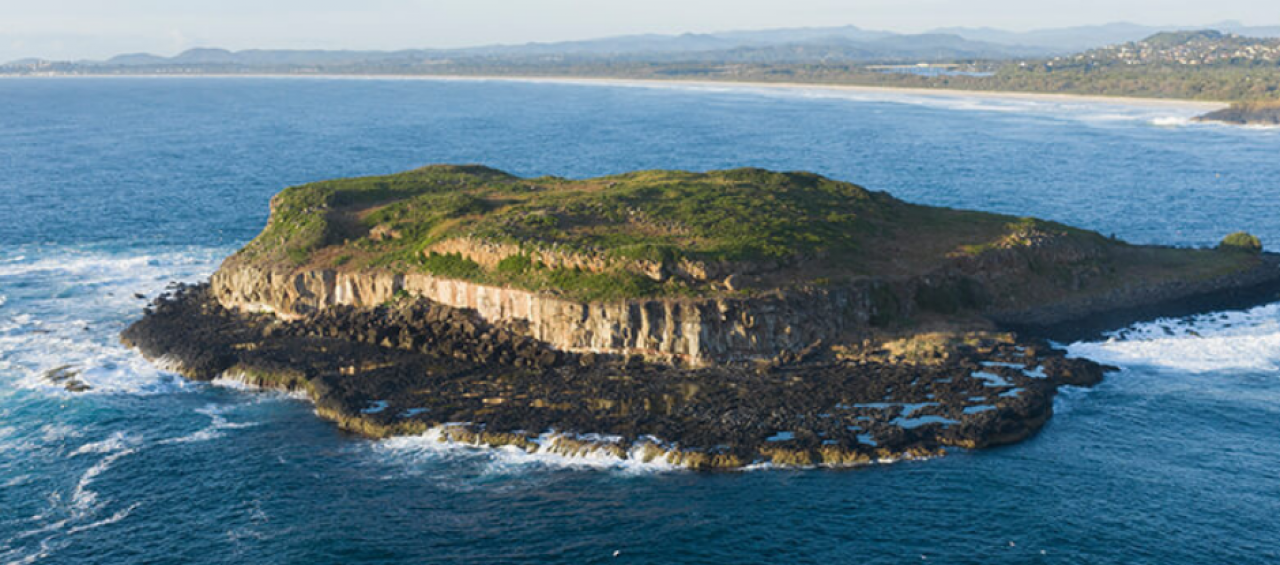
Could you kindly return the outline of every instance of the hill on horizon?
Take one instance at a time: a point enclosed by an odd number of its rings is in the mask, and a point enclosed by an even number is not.
[[[717,59],[729,62],[819,62],[829,60],[860,61],[929,61],[979,59],[994,60],[1062,55],[1117,44],[1138,41],[1162,32],[1208,29],[1254,37],[1280,37],[1280,27],[1252,27],[1230,21],[1207,26],[1148,26],[1126,23],[1046,29],[1019,32],[988,28],[941,28],[916,35],[865,29],[853,25],[673,34],[637,34],[571,41],[489,45],[454,49],[414,48],[399,50],[250,49],[235,51],[213,47],[197,47],[169,57],[148,53],[121,54],[102,61],[82,60],[75,64],[98,66],[140,66],[188,64],[252,65],[257,66],[286,65],[305,66],[430,59],[505,60],[533,60],[558,57],[586,60],[616,59],[655,62],[681,62]],[[48,60],[32,57],[9,63],[28,65]]]

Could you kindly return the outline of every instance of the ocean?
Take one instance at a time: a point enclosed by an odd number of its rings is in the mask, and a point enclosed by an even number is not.
[[[1139,323],[1094,342],[1064,344],[1071,352],[1123,368],[1095,389],[1067,389],[1056,399],[1054,418],[1039,435],[1019,445],[845,471],[768,469],[711,475],[607,459],[567,460],[436,444],[420,436],[371,441],[342,433],[291,395],[185,382],[119,346],[117,335],[170,281],[197,282],[265,225],[268,199],[285,186],[333,177],[390,173],[433,163],[482,163],[520,175],[585,177],[651,168],[702,170],[748,166],[817,172],[916,202],[1047,218],[1141,242],[1204,247],[1241,228],[1280,245],[1280,131],[1191,123],[1195,109],[1151,105],[752,87],[447,80],[276,78],[0,79],[0,563],[1126,563],[1270,563],[1280,561],[1280,306]],[[94,390],[75,395],[41,382],[42,372],[72,366]]]

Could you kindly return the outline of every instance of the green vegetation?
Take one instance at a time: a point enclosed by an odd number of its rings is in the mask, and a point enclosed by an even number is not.
[[[1280,125],[1280,101],[1254,101],[1233,103],[1230,107],[1201,116],[1197,119],[1201,121],[1213,121],[1243,125],[1258,125],[1271,126]]]
[[[1242,251],[1255,254],[1261,252],[1263,248],[1260,238],[1243,231],[1233,233],[1226,236],[1219,245],[1221,249]]]
[[[813,48],[747,49],[685,53],[675,59],[656,54],[625,56],[463,56],[449,55],[294,65],[282,62],[247,65],[230,63],[197,63],[120,66],[62,62],[32,70],[22,65],[0,66],[0,73],[135,74],[292,74],[557,77],[581,77],[805,83],[991,91],[1005,91],[1228,101],[1280,100],[1280,39],[1243,37],[1208,30],[1156,34],[1146,40],[1105,47],[1070,56],[1041,59],[1009,60],[962,59],[947,61],[964,72],[928,76],[914,72],[893,72],[883,63],[912,64],[920,61],[888,56],[878,60],[830,46]]]
[[[647,171],[583,180],[548,177],[527,180],[485,167],[440,165],[394,175],[328,181],[288,188],[272,200],[273,214],[263,233],[240,252],[239,260],[293,268],[388,269],[558,294],[582,301],[749,292],[794,286],[832,286],[867,277],[908,277],[929,273],[952,261],[974,259],[1006,249],[1018,253],[1048,246],[1102,274],[1115,271],[1101,265],[1119,253],[1132,253],[1127,269],[1151,265],[1157,275],[1197,270],[1208,276],[1242,268],[1228,253],[1168,258],[1158,251],[1142,251],[1091,232],[1041,220],[913,205],[884,194],[809,173],[782,173],[751,169],[707,172]],[[976,304],[982,299],[971,288],[923,289],[919,300],[944,312]],[[1056,284],[1074,284],[1074,275],[1031,264],[1032,271]]]
[[[430,253],[430,246],[443,240],[461,237],[566,254],[594,255],[609,260],[673,263],[682,259],[709,261],[787,261],[802,255],[854,252],[873,224],[904,205],[888,196],[807,173],[776,173],[748,168],[704,174],[667,171],[646,171],[578,182],[554,178],[522,179],[481,167],[438,166],[390,176],[329,181],[289,188],[273,199],[273,216],[265,232],[244,251],[248,256],[285,256],[297,264],[309,260],[314,252],[333,245],[345,247],[337,263],[346,263],[361,252],[376,254],[382,265],[411,260],[440,275],[469,278],[482,268],[457,256]]]

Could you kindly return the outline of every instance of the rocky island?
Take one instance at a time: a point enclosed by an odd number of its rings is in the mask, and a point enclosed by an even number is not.
[[[1195,121],[1208,122],[1219,122],[1238,125],[1273,126],[1280,126],[1280,101],[1258,101],[1254,102],[1242,102],[1234,103],[1226,108],[1197,117]]]
[[[1048,221],[917,205],[815,174],[744,169],[703,173],[648,171],[591,179],[521,178],[481,166],[433,166],[394,175],[329,181],[288,188],[271,200],[271,218],[261,235],[227,260],[207,284],[179,286],[155,301],[121,339],[160,365],[197,380],[231,379],[262,387],[306,391],[321,415],[367,437],[428,433],[443,441],[576,456],[612,456],[700,469],[731,469],[762,463],[799,466],[853,466],[1016,442],[1038,431],[1052,414],[1052,400],[1059,386],[1092,386],[1108,368],[1066,355],[1036,335],[1039,328],[1201,300],[1217,300],[1280,287],[1280,260],[1247,234],[1232,234],[1217,250],[1138,246]]]

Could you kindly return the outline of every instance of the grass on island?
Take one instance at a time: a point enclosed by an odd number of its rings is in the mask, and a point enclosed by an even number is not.
[[[348,269],[383,268],[402,272],[421,271],[444,277],[556,293],[584,301],[701,294],[725,291],[722,281],[662,275],[691,265],[731,272],[762,273],[767,287],[835,284],[866,276],[908,276],[926,273],[952,259],[1030,244],[1030,234],[1051,232],[1084,248],[1118,250],[1129,246],[1091,232],[1041,220],[908,204],[885,194],[810,173],[785,173],[746,169],[707,172],[646,171],[582,180],[548,177],[524,179],[485,167],[438,165],[393,175],[326,181],[288,188],[273,199],[271,220],[263,233],[241,252],[242,260]],[[462,252],[436,251],[437,246],[450,241],[477,242],[504,250],[486,262]],[[1193,262],[1206,262],[1205,272],[1229,271],[1236,265],[1223,254],[1199,255]],[[550,256],[583,259],[557,263],[535,259]]]

